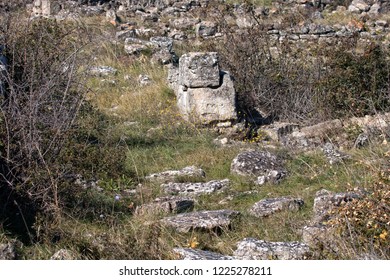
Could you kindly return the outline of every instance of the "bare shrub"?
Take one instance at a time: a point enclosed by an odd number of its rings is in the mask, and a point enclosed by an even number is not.
[[[248,115],[256,109],[265,117],[308,124],[345,116],[361,116],[387,110],[389,106],[389,91],[390,87],[389,78],[390,71],[387,58],[388,54],[381,46],[375,44],[367,45],[363,54],[354,51],[358,48],[357,37],[340,38],[332,45],[318,42],[301,45],[295,41],[286,39],[281,41],[276,37],[269,33],[269,25],[252,11],[253,7],[248,6],[247,16],[252,18],[253,26],[239,30],[234,26],[225,22],[221,15],[219,24],[225,35],[224,43],[219,42],[207,48],[219,51],[222,67],[231,72],[235,80],[235,86],[238,93],[238,102],[241,111]],[[292,28],[290,20],[284,21],[285,25],[279,28]]]
[[[6,87],[1,106],[1,127],[0,131],[2,168],[1,175],[1,181],[11,192],[15,192],[30,202],[31,206],[42,212],[50,215],[57,212],[60,208],[59,193],[59,180],[65,171],[57,157],[60,153],[68,136],[68,132],[75,120],[83,100],[85,91],[83,85],[84,77],[82,69],[81,51],[85,44],[85,36],[81,27],[74,24],[62,24],[49,19],[40,19],[32,21],[16,20],[11,19],[2,24],[6,53],[9,63],[4,79]]]

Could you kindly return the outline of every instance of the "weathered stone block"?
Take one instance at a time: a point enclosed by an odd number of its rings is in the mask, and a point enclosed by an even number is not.
[[[227,179],[223,180],[215,180],[203,183],[202,182],[194,183],[170,183],[161,185],[165,192],[171,194],[178,195],[195,196],[205,194],[209,194],[225,189],[230,185],[230,181]]]
[[[206,38],[209,37],[214,36],[217,32],[217,26],[215,23],[207,21],[206,21],[199,23],[196,25],[195,32],[198,37]]]
[[[228,256],[213,252],[189,248],[174,248],[173,251],[179,255],[178,257],[183,260],[233,260],[234,258],[230,256]]]
[[[174,216],[165,218],[161,220],[162,224],[175,228],[179,232],[188,232],[192,230],[212,230],[220,228],[228,228],[232,223],[235,218],[240,214],[238,211],[228,210],[217,210],[213,211],[204,211],[189,213],[181,214]]]
[[[192,117],[197,121],[207,124],[207,123],[233,120],[237,118],[236,107],[236,94],[231,76],[225,72],[221,72],[222,85],[217,88],[204,87],[202,88],[187,88],[183,86],[180,86],[177,94],[177,100],[178,106],[181,112],[186,119],[190,119]],[[180,77],[181,72],[179,72],[179,81]]]
[[[251,238],[246,238],[239,242],[236,250],[233,255],[236,259],[249,260],[267,260],[271,259],[286,260],[292,260],[305,259],[309,255],[310,251],[309,247],[305,244],[298,242],[269,242],[262,240],[258,240]]]
[[[270,198],[261,200],[253,205],[253,206],[250,210],[251,214],[257,217],[266,217],[272,214],[282,211],[297,211],[302,208],[304,204],[303,200],[299,198],[283,197],[277,198]]]
[[[194,52],[192,53],[184,54],[179,61],[179,84],[188,88],[218,87],[220,84],[220,74],[218,62],[218,56],[216,52],[205,53],[203,52]]]
[[[231,172],[239,175],[248,176],[267,176],[270,171],[277,170],[286,172],[284,165],[281,159],[277,155],[265,150],[261,151],[249,150],[251,151],[246,151],[239,154],[233,160],[231,166]]]

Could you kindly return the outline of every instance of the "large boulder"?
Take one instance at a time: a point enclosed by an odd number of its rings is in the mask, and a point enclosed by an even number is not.
[[[217,52],[194,52],[185,54],[179,59],[179,66],[173,65],[168,68],[168,84],[175,92],[177,99],[177,105],[183,117],[187,120],[202,124],[219,123],[229,121],[233,121],[237,119],[236,106],[236,94],[232,77],[226,72],[220,71]]]
[[[189,88],[181,85],[177,94],[177,100],[178,106],[181,112],[186,119],[193,119],[197,122],[206,123],[219,122],[237,119],[236,108],[236,102],[234,86],[231,76],[225,72],[221,72],[221,76],[220,78],[222,82],[221,86],[214,88],[209,87]],[[211,78],[203,84],[212,84]],[[195,84],[201,85],[201,81]],[[179,83],[180,81],[180,71],[179,76]]]

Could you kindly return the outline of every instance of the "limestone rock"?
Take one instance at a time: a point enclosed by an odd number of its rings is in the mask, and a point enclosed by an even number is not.
[[[263,199],[253,205],[249,212],[256,217],[266,217],[275,213],[282,211],[297,211],[302,208],[304,204],[303,200],[299,198],[284,197],[274,198]]]
[[[364,195],[361,191],[342,193],[336,193],[323,189],[316,193],[314,201],[313,211],[314,215],[312,220],[313,224],[321,223],[328,220],[331,216],[330,211],[335,207],[337,207],[347,203],[355,199],[360,199]]]
[[[170,183],[161,185],[165,192],[171,194],[178,195],[176,194],[183,195],[188,195],[193,196],[205,194],[209,194],[227,188],[231,182],[227,179],[223,180],[215,180],[204,183]]]
[[[144,75],[142,74],[138,76],[138,81],[139,85],[144,86],[146,86],[152,83],[152,82],[151,78],[147,75]]]
[[[165,50],[169,52],[172,52],[173,43],[173,39],[172,39],[168,37],[160,36],[150,37],[150,42],[152,43],[158,48]]]
[[[117,73],[117,69],[114,68],[109,66],[94,66],[96,67],[92,67],[89,69],[89,73],[96,76],[105,76],[114,75]]]
[[[185,54],[180,58],[179,63],[179,84],[188,88],[218,87],[220,84],[220,76],[218,60],[218,56],[216,52],[205,53],[203,52],[194,52]]]
[[[188,232],[192,230],[214,230],[224,228],[229,228],[236,217],[240,214],[238,211],[228,210],[215,210],[213,211],[204,211],[189,213],[180,214],[175,216],[165,218],[161,220],[162,224],[175,228],[179,232]]]
[[[168,73],[167,82],[169,87],[173,90],[175,94],[177,94],[179,86],[179,67],[173,64],[170,64],[166,66],[168,69]]]
[[[269,174],[258,176],[256,182],[255,180],[255,184],[260,185],[262,185],[268,182],[274,183],[272,184],[278,183],[287,176],[287,173],[283,170],[272,170],[267,173]]]
[[[15,260],[17,255],[16,250],[16,243],[14,242],[6,242],[8,243],[0,244],[0,260]]]
[[[237,248],[233,255],[236,259],[247,260],[268,260],[272,259],[285,260],[294,260],[305,259],[309,255],[310,251],[309,247],[306,244],[298,242],[269,242],[262,240],[258,240],[251,238],[246,238],[238,243]]]
[[[299,130],[299,125],[290,123],[280,123],[276,122],[271,125],[263,127],[259,129],[258,134],[260,134],[264,133],[271,139],[276,142],[282,141],[283,138],[287,135]]]
[[[205,38],[211,37],[217,34],[217,25],[213,22],[208,21],[204,21],[202,22],[197,24],[195,30],[195,32],[198,37]]]
[[[233,160],[231,166],[231,172],[239,175],[248,176],[267,176],[269,172],[274,170],[286,172],[284,165],[281,159],[276,155],[268,151],[264,150],[253,150],[251,151],[246,151],[239,154]]]
[[[184,17],[182,18],[178,18],[170,21],[170,26],[176,29],[183,30],[191,29],[192,28],[201,21],[197,18],[190,18]]]
[[[195,249],[189,248],[173,248],[174,252],[178,254],[180,259],[183,260],[230,260],[234,259],[233,257],[224,255],[217,253],[214,252]]]
[[[333,245],[332,238],[334,231],[332,228],[326,226],[320,225],[313,225],[311,226],[305,226],[303,229],[302,236],[303,242],[309,246],[309,247],[314,249],[327,247],[325,248],[332,248],[332,250],[336,250],[336,247]]]
[[[328,142],[323,146],[323,151],[328,160],[328,161],[331,165],[337,163],[343,162],[345,160],[350,158],[350,156],[336,149],[334,145],[332,143]]]
[[[35,0],[33,4],[33,12],[32,16],[42,16],[47,17],[56,14],[60,11],[61,8],[58,1],[54,0]]]
[[[370,5],[368,5],[365,1],[361,0],[353,0],[351,4],[349,5],[348,10],[350,12],[355,13],[368,12],[370,9]]]
[[[177,94],[177,103],[180,111],[186,119],[193,119],[204,124],[223,121],[234,120],[237,118],[236,107],[236,94],[231,76],[227,72],[222,72],[221,82],[222,81],[221,87],[215,88],[206,87],[198,88],[187,88],[183,86],[179,86],[179,90]],[[180,78],[181,72],[179,72],[179,84],[180,82]],[[212,83],[205,82],[204,85]],[[196,84],[200,85],[203,83],[198,83]]]
[[[177,197],[163,197],[155,199],[152,203],[142,205],[136,208],[135,214],[139,215],[148,214],[156,214],[163,213],[168,214],[173,213],[175,214],[192,211],[194,206],[194,201],[193,199]]]
[[[205,177],[205,171],[195,166],[187,166],[180,170],[170,170],[158,173],[151,174],[145,177],[146,180],[149,180],[163,182],[168,182],[180,177]]]
[[[61,249],[55,253],[50,259],[53,260],[75,260],[75,258],[72,252],[66,249]]]

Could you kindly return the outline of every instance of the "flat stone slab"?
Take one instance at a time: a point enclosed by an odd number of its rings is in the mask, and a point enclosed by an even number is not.
[[[283,173],[287,173],[284,167],[283,161],[275,154],[265,150],[253,150],[249,151],[246,151],[239,154],[233,160],[231,166],[231,172],[239,175],[248,176],[269,176],[270,172],[274,171],[278,174]]]
[[[228,256],[213,252],[189,248],[174,248],[173,251],[178,254],[180,259],[183,260],[231,260],[235,259],[231,256]]]
[[[246,238],[237,244],[237,250],[232,254],[236,259],[245,260],[268,260],[272,259],[285,260],[294,260],[305,259],[309,255],[310,251],[309,246],[303,243],[297,242],[268,242],[263,240],[259,240],[251,238]]]
[[[283,197],[277,198],[271,198],[263,199],[254,204],[250,210],[249,209],[249,213],[257,217],[266,217],[275,213],[283,211],[298,211],[304,205],[304,201],[299,198]]]
[[[172,181],[173,180],[179,177],[205,177],[205,171],[195,166],[187,166],[180,170],[169,170],[158,173],[151,174],[145,177],[145,179],[153,181],[166,182]]]
[[[166,193],[174,195],[178,195],[195,196],[205,194],[210,194],[226,188],[230,185],[230,181],[227,179],[222,180],[215,180],[204,183],[170,183],[161,185],[165,192]]]
[[[234,219],[240,214],[238,211],[228,210],[216,210],[212,211],[204,211],[189,213],[180,214],[175,216],[165,218],[161,220],[162,224],[175,228],[179,232],[188,232],[192,230],[212,230],[220,228],[228,228],[232,223]]]
[[[193,210],[195,200],[181,197],[162,197],[156,199],[151,203],[142,205],[137,207],[135,213],[136,215],[151,214],[156,214],[163,213],[168,214],[173,213],[177,214],[178,213],[189,212]]]
[[[109,66],[94,66],[89,68],[89,72],[91,75],[100,76],[105,76],[114,75],[117,73],[117,69],[114,68]]]

